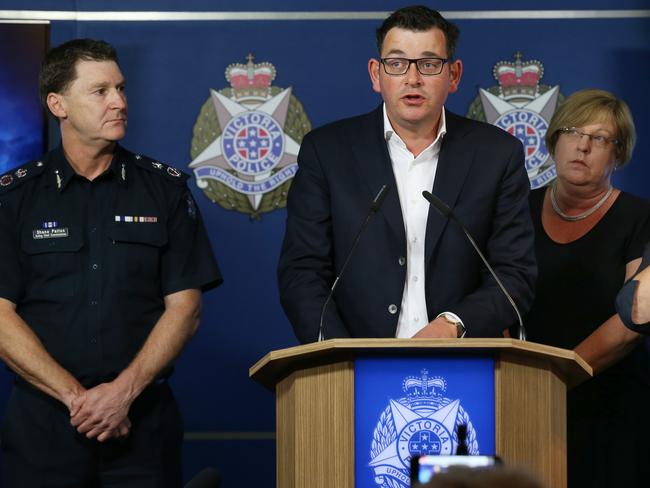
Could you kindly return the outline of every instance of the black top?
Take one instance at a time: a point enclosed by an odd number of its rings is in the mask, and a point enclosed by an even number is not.
[[[624,281],[626,263],[642,256],[643,246],[650,238],[650,203],[622,191],[601,220],[585,235],[571,243],[559,244],[551,240],[543,229],[541,218],[544,189],[531,192],[530,205],[536,236],[536,253],[539,271],[536,297],[532,308],[524,321],[531,341],[572,349],[615,313],[615,297]],[[646,486],[650,473],[650,443],[650,424],[644,421],[644,412],[650,410],[650,377],[648,344],[641,340],[627,356],[595,377],[569,391],[567,397],[568,487],[606,487],[618,486],[635,487]]]
[[[642,256],[644,247],[650,238],[650,203],[622,191],[608,211],[594,227],[582,237],[570,243],[560,244],[549,238],[542,226],[541,213],[545,190],[541,189],[531,192],[530,204],[536,239],[535,248],[538,265],[538,276],[535,300],[525,322],[530,341],[572,349],[615,313],[615,298],[624,282],[627,263]]]
[[[164,310],[164,296],[192,288],[208,289],[219,285],[222,279],[196,205],[186,184],[187,176],[176,169],[118,147],[110,166],[104,173],[92,181],[75,174],[60,148],[0,178],[0,296],[15,303],[18,313],[35,332],[51,355],[86,387],[112,379],[125,369],[138,352]]]

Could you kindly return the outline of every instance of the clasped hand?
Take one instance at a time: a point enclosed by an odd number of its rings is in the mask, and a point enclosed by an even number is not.
[[[103,442],[109,439],[125,438],[129,433],[131,425],[128,415],[131,402],[125,394],[113,383],[103,383],[84,391],[73,399],[70,406],[70,413],[71,423],[77,430],[88,438]]]

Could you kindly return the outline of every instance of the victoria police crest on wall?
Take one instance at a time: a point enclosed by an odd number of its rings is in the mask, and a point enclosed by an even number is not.
[[[262,213],[285,207],[288,188],[297,170],[297,155],[302,137],[312,128],[300,102],[291,93],[291,88],[282,89],[271,85],[276,75],[275,67],[269,63],[253,63],[254,57],[249,53],[246,64],[232,64],[227,67],[225,75],[231,86],[220,90],[210,89],[210,97],[204,104],[195,125],[191,148],[192,163],[188,166],[193,169],[197,185],[209,199],[227,209],[248,214],[258,219]]]
[[[430,377],[427,370],[422,370],[420,377],[409,376],[404,379],[402,387],[406,396],[398,399],[390,399],[389,404],[381,414],[373,433],[371,445],[369,466],[373,469],[375,484],[382,488],[408,488],[410,460],[415,455],[455,455],[458,442],[457,433],[457,425],[467,425],[467,446],[470,455],[479,454],[477,435],[468,414],[461,405],[461,400],[448,398],[444,395],[448,386],[443,377]]]
[[[522,61],[523,55],[519,51],[514,55],[515,61],[500,61],[493,67],[493,75],[499,85],[487,89],[479,88],[479,94],[471,105],[467,115],[471,118],[488,122],[501,128],[519,138],[524,146],[525,154],[525,163],[532,190],[544,186],[554,180],[556,176],[555,164],[545,145],[544,140],[549,123],[558,103],[563,97],[559,90],[559,85],[551,86],[539,84],[545,72],[542,63],[536,60]]]

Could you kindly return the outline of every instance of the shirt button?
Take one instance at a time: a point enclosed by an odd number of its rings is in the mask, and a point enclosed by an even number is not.
[[[398,260],[398,264],[401,266],[404,266],[406,262],[406,258],[404,256],[400,256]]]
[[[390,304],[388,308],[389,313],[394,315],[395,314],[397,313],[398,307],[394,304]]]
[[[97,339],[95,338],[91,338],[90,341],[92,344],[96,344],[97,343]]]
[[[418,280],[418,276],[414,276],[413,279],[414,282],[417,282]]]
[[[415,317],[414,316],[413,321],[417,323],[419,321],[419,317]]]
[[[99,267],[100,266],[96,263],[93,263],[95,264],[91,264],[93,265],[91,266],[93,270],[97,270]]]
[[[98,304],[99,303],[95,300],[91,300],[93,301],[90,301],[90,305],[94,306]]]
[[[96,231],[96,227],[92,227],[90,230],[91,233],[94,233]]]

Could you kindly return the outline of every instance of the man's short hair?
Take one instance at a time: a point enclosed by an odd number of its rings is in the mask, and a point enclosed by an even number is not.
[[[377,47],[380,57],[384,40],[389,30],[393,28],[398,28],[418,32],[426,31],[435,28],[440,29],[444,34],[446,41],[447,59],[453,59],[460,31],[456,25],[446,20],[440,13],[425,6],[419,6],[405,7],[395,11],[388,17],[376,31],[376,37]]]
[[[89,39],[74,39],[51,49],[46,55],[42,63],[39,78],[39,91],[42,104],[47,110],[47,97],[49,93],[63,93],[76,78],[76,65],[78,61],[113,61],[118,64],[117,53],[113,47],[105,41]]]

